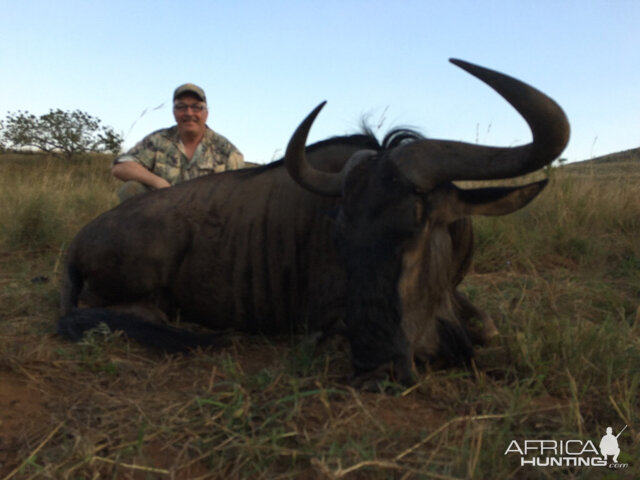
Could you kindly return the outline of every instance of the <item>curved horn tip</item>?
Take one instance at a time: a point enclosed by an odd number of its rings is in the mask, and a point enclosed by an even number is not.
[[[324,100],[314,108],[310,114],[306,117],[308,118],[310,117],[315,119],[315,118],[324,107],[328,101]]]
[[[294,145],[297,145],[298,148],[302,148],[304,149],[308,133],[317,116],[327,102],[323,101],[312,110],[304,119],[299,125],[290,140],[289,147],[288,145],[287,150]],[[296,144],[301,143],[301,146]]]
[[[449,61],[453,64],[471,74],[475,76],[479,76],[483,73],[498,73],[491,70],[476,64],[462,60],[454,58],[450,58]]]
[[[333,196],[339,196],[341,193],[342,181],[342,175],[338,173],[331,173],[315,169],[306,159],[305,148],[307,136],[315,119],[327,101],[323,101],[311,111],[297,128],[290,139],[285,152],[284,161],[285,166],[291,178],[304,188],[312,192],[324,195]]]
[[[469,64],[470,63],[463,60],[455,58],[449,58],[449,62],[457,66],[460,66],[465,64]]]
[[[326,105],[327,101],[325,100],[315,107],[304,119],[300,124],[294,133],[294,137],[297,137],[299,132],[303,132],[304,141],[306,142],[306,137],[311,127],[322,108]]]

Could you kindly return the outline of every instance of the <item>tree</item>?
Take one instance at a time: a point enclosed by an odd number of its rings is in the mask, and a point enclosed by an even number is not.
[[[25,111],[8,112],[6,119],[0,122],[0,143],[6,148],[34,148],[58,156],[62,156],[70,159],[75,153],[92,152],[105,152],[118,153],[123,141],[122,136],[118,134],[110,127],[101,125],[101,121],[85,112],[79,110],[69,111],[55,110],[51,109],[48,113],[38,117]]]

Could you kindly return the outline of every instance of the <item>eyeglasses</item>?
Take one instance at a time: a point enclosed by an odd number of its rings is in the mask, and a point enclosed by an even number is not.
[[[185,112],[189,109],[196,113],[199,113],[206,109],[206,105],[200,104],[189,104],[179,103],[174,105],[174,110],[180,112]]]

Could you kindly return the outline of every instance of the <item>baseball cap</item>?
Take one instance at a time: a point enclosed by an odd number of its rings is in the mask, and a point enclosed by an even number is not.
[[[175,89],[173,97],[174,101],[180,96],[186,93],[191,93],[197,96],[202,101],[206,103],[206,97],[203,89],[194,84],[190,83],[187,83],[180,86]]]

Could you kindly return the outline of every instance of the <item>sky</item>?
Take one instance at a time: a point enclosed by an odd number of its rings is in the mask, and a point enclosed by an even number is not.
[[[313,126],[308,142],[356,131],[365,117],[379,136],[397,126],[413,127],[429,137],[501,146],[529,143],[531,136],[525,122],[502,98],[481,82],[448,62],[448,58],[458,58],[515,76],[548,94],[564,108],[572,127],[571,140],[562,157],[573,162],[640,146],[640,0],[472,0],[330,0],[142,1],[0,0],[0,118],[19,109],[39,116],[53,109],[85,111],[124,136],[126,150],[151,131],[173,125],[172,92],[181,83],[193,82],[205,89],[210,109],[209,126],[233,142],[250,162],[265,163],[281,157],[291,134],[307,113],[323,100],[329,101]]]

